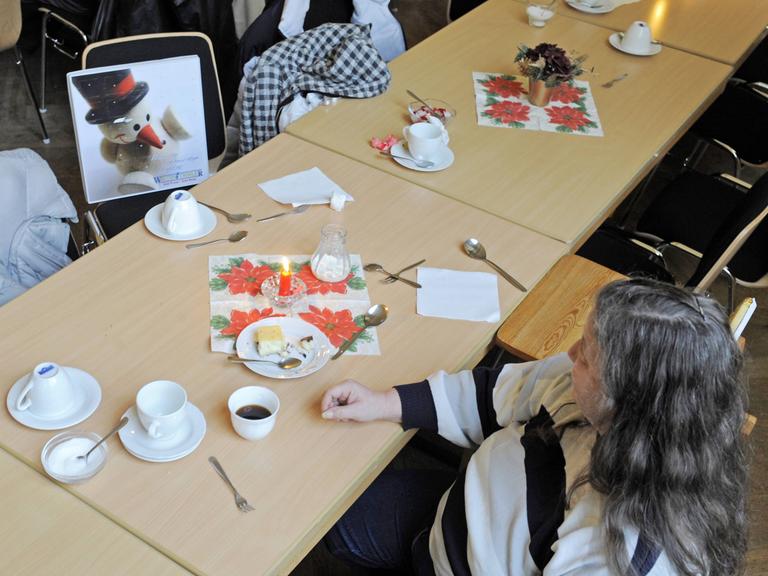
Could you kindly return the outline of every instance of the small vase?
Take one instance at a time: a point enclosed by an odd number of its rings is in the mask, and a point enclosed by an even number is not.
[[[542,107],[548,105],[550,101],[554,88],[554,86],[548,87],[543,80],[535,80],[529,79],[529,84],[528,99],[531,104],[538,107]]]

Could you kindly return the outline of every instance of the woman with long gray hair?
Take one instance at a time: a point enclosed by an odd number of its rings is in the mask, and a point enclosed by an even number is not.
[[[602,290],[580,340],[567,353],[540,361],[450,374],[439,372],[421,382],[376,392],[350,379],[328,390],[322,399],[322,417],[333,420],[388,420],[437,432],[459,446],[478,448],[460,474],[413,470],[386,470],[345,514],[324,539],[334,555],[360,565],[433,575],[557,575],[730,575],[742,573],[746,548],[746,460],[741,431],[746,409],[741,356],[722,308],[711,299],[647,279],[615,282]]]

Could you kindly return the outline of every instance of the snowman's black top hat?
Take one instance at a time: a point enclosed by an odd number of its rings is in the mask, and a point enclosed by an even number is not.
[[[85,118],[89,124],[103,124],[122,117],[145,97],[149,89],[147,82],[136,82],[133,77],[130,68],[113,71],[73,77],[72,80],[75,86],[91,107]]]

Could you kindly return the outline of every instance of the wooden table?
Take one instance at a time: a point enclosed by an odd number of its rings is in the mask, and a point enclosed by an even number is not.
[[[594,305],[595,297],[602,287],[613,281],[625,279],[623,275],[576,255],[566,255],[558,262],[537,285],[526,298],[504,322],[497,332],[496,343],[519,358],[526,360],[538,360],[567,350],[581,337],[585,323]]]
[[[737,67],[749,54],[765,35],[768,24],[768,2],[762,0],[644,0],[619,6],[608,14],[588,14],[572,8],[562,0],[558,0],[557,12],[562,15],[617,31],[626,30],[632,22],[639,20],[646,21],[653,32],[654,38],[666,46],[678,49]]]
[[[208,256],[215,254],[311,254],[318,242],[321,225],[334,221],[347,226],[349,250],[369,260],[396,268],[425,257],[429,266],[489,272],[485,263],[469,259],[461,250],[462,241],[471,235],[484,239],[494,259],[526,285],[532,287],[566,251],[566,245],[285,134],[231,165],[193,190],[200,199],[228,210],[264,216],[282,209],[259,190],[256,183],[317,166],[355,198],[339,215],[323,205],[301,214],[264,223],[227,224],[221,217],[212,238],[223,237],[242,227],[251,233],[242,243],[185,250],[182,244],[155,238],[139,223],[0,309],[0,325],[8,327],[0,336],[3,380],[8,387],[40,361],[49,360],[86,370],[97,378],[103,390],[102,405],[80,428],[105,431],[133,404],[137,390],[156,378],[180,382],[207,419],[207,433],[200,447],[186,458],[170,463],[150,463],[134,458],[113,441],[108,466],[87,483],[73,487],[78,496],[191,571],[208,575],[288,573],[411,436],[389,422],[360,425],[333,423],[320,419],[319,402],[324,390],[346,377],[357,378],[378,389],[419,380],[441,367],[450,370],[473,366],[492,341],[497,325],[416,316],[414,289],[400,283],[382,284],[378,276],[368,277],[371,301],[389,305],[390,317],[378,330],[381,356],[345,356],[305,379],[279,381],[262,378],[210,351],[209,324]],[[225,401],[236,388],[254,384],[268,385],[280,396],[281,408],[274,431],[263,441],[248,442],[232,431]],[[37,469],[41,447],[52,434],[23,428],[6,414],[0,418],[0,441]],[[229,491],[206,460],[216,454],[238,489],[253,503],[256,512],[239,513]],[[523,293],[499,280],[502,319],[522,300]]]
[[[49,576],[53,574],[88,576],[124,576],[133,575],[174,576],[189,575],[189,572],[136,537],[118,526],[68,492],[18,460],[4,450],[0,450],[0,507],[2,514],[0,525],[0,574],[19,576]]]
[[[373,99],[339,101],[335,106],[318,108],[287,128],[289,133],[570,244],[578,245],[652,168],[659,154],[664,154],[718,93],[730,72],[730,67],[669,48],[653,58],[630,57],[609,47],[606,29],[567,18],[554,18],[544,29],[529,27],[524,5],[504,0],[490,0],[416,46],[389,64],[393,78],[388,92]],[[478,127],[471,72],[517,73],[513,60],[519,43],[533,45],[546,40],[590,56],[586,64],[595,71],[582,78],[590,81],[605,137],[593,137],[505,128]],[[399,135],[407,120],[408,88],[422,97],[441,98],[459,111],[449,127],[455,164],[442,172],[425,173],[407,169],[380,155],[367,143],[372,136]],[[624,73],[630,76],[607,90],[599,85]]]

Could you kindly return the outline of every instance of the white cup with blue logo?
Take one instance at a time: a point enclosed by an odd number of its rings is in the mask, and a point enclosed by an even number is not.
[[[72,384],[64,368],[53,362],[44,362],[37,365],[30,374],[27,382],[18,396],[16,402],[16,409],[20,411],[28,411],[38,417],[46,419],[55,418],[65,413],[71,408],[74,398],[74,392]]]
[[[197,201],[192,194],[184,190],[178,190],[172,192],[166,199],[163,206],[161,217],[161,222],[166,231],[170,234],[179,236],[192,234],[198,231],[202,225],[202,219]]]

